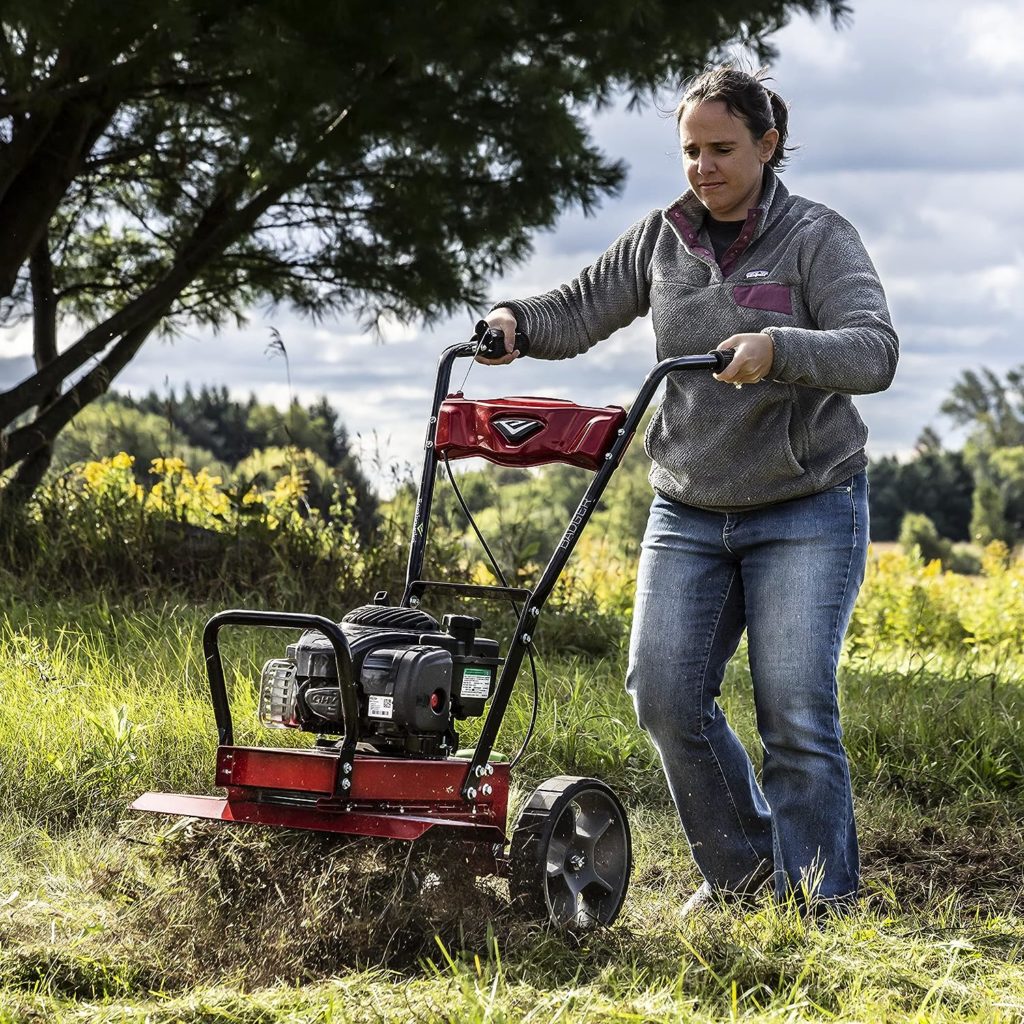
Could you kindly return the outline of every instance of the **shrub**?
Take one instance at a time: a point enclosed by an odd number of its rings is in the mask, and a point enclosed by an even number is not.
[[[945,567],[952,572],[963,575],[979,575],[983,569],[981,559],[969,545],[953,545],[949,559],[945,563]]]
[[[957,605],[939,561],[924,562],[916,550],[911,554],[884,552],[870,563],[864,585],[853,614],[848,634],[847,647],[852,654],[870,656],[881,646],[924,651],[936,646],[946,649],[959,647],[969,635],[959,616]]]
[[[898,543],[907,554],[912,554],[915,548],[924,562],[939,561],[948,568],[952,555],[952,543],[939,535],[933,521],[925,514],[911,512],[904,515],[901,524]]]
[[[43,587],[65,592],[93,588],[112,593],[169,585],[204,598],[226,593],[256,595],[265,602],[291,603],[310,594],[320,607],[343,600],[362,600],[366,590],[394,579],[399,573],[406,543],[385,519],[369,540],[357,531],[354,495],[332,491],[327,513],[309,506],[306,496],[308,481],[301,468],[316,459],[300,453],[272,479],[258,483],[228,484],[205,468],[194,472],[179,458],[152,459],[149,486],[136,480],[134,458],[123,451],[116,456],[78,464],[39,490],[25,512],[4,523],[5,562],[10,571],[35,579]]]
[[[870,656],[880,649],[891,648],[929,655],[933,652],[961,652],[972,649],[987,660],[1001,660],[1019,651],[1024,628],[1024,561],[1011,559],[1006,545],[995,541],[983,550],[980,562],[981,576],[967,576],[944,570],[938,559],[925,563],[916,550],[911,554],[886,550],[870,560],[866,578],[851,621],[847,650],[855,656]]]

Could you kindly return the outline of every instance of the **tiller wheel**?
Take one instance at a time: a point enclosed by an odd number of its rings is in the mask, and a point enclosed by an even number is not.
[[[535,790],[521,814],[512,835],[510,858],[510,891],[513,901],[534,917],[546,917],[561,926],[582,930],[597,925],[610,925],[615,920],[624,901],[631,871],[631,836],[626,813],[620,801],[606,784],[594,779],[560,776],[549,780]]]

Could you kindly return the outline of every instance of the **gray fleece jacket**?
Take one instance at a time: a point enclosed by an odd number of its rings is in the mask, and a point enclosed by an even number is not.
[[[899,348],[880,281],[855,229],[833,210],[791,194],[769,168],[759,205],[750,211],[739,238],[717,263],[704,224],[706,210],[690,190],[665,211],[654,210],[623,233],[599,259],[568,284],[536,297],[496,303],[509,308],[531,341],[531,356],[549,359],[572,358],[651,310],[658,359],[709,352],[732,334],[767,331],[774,340],[774,361],[767,380],[736,390],[703,371],[681,371],[668,378],[665,397],[646,434],[645,447],[652,460],[651,484],[669,499],[710,510],[738,511],[805,496],[841,483],[866,465],[866,429],[849,396],[885,390],[893,380]],[[649,366],[645,358],[637,360],[637,385]]]

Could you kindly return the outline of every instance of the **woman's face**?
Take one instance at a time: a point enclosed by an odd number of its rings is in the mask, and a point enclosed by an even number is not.
[[[759,139],[754,139],[745,121],[730,113],[724,101],[707,101],[685,109],[679,125],[685,175],[696,196],[717,220],[743,220],[751,207],[755,206],[760,195],[763,167],[774,153],[779,137],[777,129],[770,129]]]

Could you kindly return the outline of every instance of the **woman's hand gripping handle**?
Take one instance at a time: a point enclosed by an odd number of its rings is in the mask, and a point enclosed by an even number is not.
[[[715,375],[717,380],[732,384],[738,388],[746,384],[759,383],[769,375],[774,361],[774,343],[771,335],[762,332],[738,334],[726,339],[718,347],[719,352],[732,350],[733,358],[727,372],[717,371]]]
[[[526,356],[529,351],[529,340],[525,333],[519,330],[515,319],[510,310],[499,308],[491,313],[487,319],[478,322],[471,341],[478,345],[475,361],[488,365],[506,365],[520,356]]]

